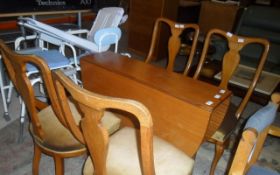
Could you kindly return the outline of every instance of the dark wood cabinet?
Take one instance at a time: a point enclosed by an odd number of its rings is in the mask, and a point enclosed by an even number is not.
[[[199,24],[201,33],[206,34],[210,29],[214,28],[218,28],[227,31],[231,31],[233,27],[238,9],[239,9],[239,6],[232,4],[220,3],[208,1],[203,1],[201,5],[200,11]]]
[[[173,20],[178,21],[178,12],[181,3],[182,7],[182,1],[185,4],[190,4],[195,3],[195,6],[188,8],[197,8],[198,11],[200,7],[200,16],[198,13],[193,17],[199,18],[198,22],[200,26],[201,32],[205,34],[209,29],[214,28],[219,28],[228,31],[232,29],[239,6],[231,4],[222,3],[218,3],[212,2],[208,0],[181,0],[180,4],[180,0],[150,0],[146,1],[140,0],[130,0],[130,6],[128,22],[128,48],[132,51],[138,54],[143,56],[147,55],[150,45],[152,33],[155,21],[159,17],[166,17]],[[166,52],[167,39],[169,34],[167,29],[165,29],[165,26],[161,26],[160,38],[155,53],[157,58],[161,58],[165,56]],[[190,15],[191,12],[184,11],[185,14]],[[191,22],[195,22],[198,20],[194,20]],[[179,20],[183,23],[185,21]],[[190,20],[185,22],[190,22]]]
[[[153,29],[155,20],[159,17],[166,17],[170,19],[176,20],[177,16],[177,12],[179,0],[149,0],[145,1],[141,0],[130,0],[130,9],[128,23],[128,47],[133,51],[141,55],[146,55],[148,52],[150,44]],[[165,43],[164,35],[165,31],[162,29],[161,38],[157,50],[160,50],[161,44]]]

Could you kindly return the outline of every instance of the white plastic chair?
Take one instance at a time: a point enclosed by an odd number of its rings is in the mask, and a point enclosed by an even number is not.
[[[68,31],[68,33],[75,34],[81,34],[85,33],[87,36],[87,40],[91,41],[96,44],[98,45],[99,44],[95,42],[94,38],[98,30],[99,31],[107,28],[111,28],[118,27],[118,26],[126,21],[128,17],[127,15],[124,15],[124,11],[123,8],[119,7],[107,7],[99,10],[97,15],[90,30],[83,29],[77,30]],[[99,48],[95,51],[97,52],[101,52],[106,51],[109,49],[110,45],[102,44],[102,47],[97,47]],[[104,31],[100,33],[106,34],[106,31]]]
[[[58,38],[39,32],[35,31],[34,35],[24,37],[20,37],[15,40],[15,49],[17,53],[24,54],[33,54],[38,56],[45,60],[51,70],[58,69],[64,69],[67,74],[71,77],[76,84],[78,84],[78,80],[76,76],[76,71],[70,58],[65,57],[65,47],[69,47],[75,55],[75,48],[70,44]],[[26,110],[25,105],[21,100],[20,126],[20,131],[19,142],[21,142],[23,138],[23,131],[25,119]],[[35,40],[33,39],[37,39],[39,43],[37,47],[22,49],[21,46],[22,41],[31,40]],[[38,69],[34,66],[29,64],[27,67],[27,76],[38,73]],[[12,92],[12,83],[7,87],[9,89],[8,93],[7,102],[9,102],[11,98]],[[54,45],[58,48],[52,49],[47,49],[50,44]],[[36,77],[36,81],[31,81],[35,84],[41,82],[40,79]],[[42,85],[40,89],[43,93]],[[4,114],[8,115],[8,111]]]
[[[18,37],[15,41],[15,49],[18,53],[25,54],[34,54],[43,57],[45,60],[49,65],[51,69],[64,68],[64,67],[73,68],[73,65],[75,65],[75,60],[68,59],[65,55],[65,48],[68,47],[71,51],[73,55],[76,55],[76,51],[75,47],[62,39],[64,38],[57,37],[48,32],[44,33],[43,33],[39,30],[32,30],[36,33],[33,35]],[[29,40],[38,40],[38,46],[30,48],[23,48],[21,47],[23,42]],[[51,44],[57,48],[52,49],[48,49],[50,44]],[[54,67],[50,65],[56,64],[60,67]],[[59,59],[52,59],[53,57],[57,57]],[[58,62],[60,61],[64,61],[64,63]],[[49,55],[47,54],[50,53]],[[36,74],[36,69],[35,72]]]
[[[105,51],[109,49],[110,45],[104,44],[102,44],[102,47],[99,47],[98,44],[93,41],[88,40],[74,35],[72,34],[82,34],[82,32],[86,32],[86,30],[67,31],[67,32],[58,29],[46,24],[42,23],[31,18],[21,18],[19,25],[21,25],[34,31],[35,32],[40,34],[40,37],[44,36],[48,37],[52,39],[54,43],[60,42],[65,44],[72,45],[72,46],[90,53],[101,52]],[[77,52],[73,51],[73,63],[75,66],[78,71],[79,69],[79,58],[76,53]],[[106,16],[107,15],[96,15],[99,16],[105,16],[104,21],[113,21],[108,19],[110,18],[108,17],[114,17],[119,15],[114,14]],[[107,31],[106,28],[102,28],[100,32],[101,34],[102,32],[103,37],[108,34],[112,35],[103,31]],[[115,30],[110,29],[110,33],[116,31],[116,35],[122,34],[118,31],[119,29],[113,29]],[[114,21],[118,21],[119,24],[122,18],[117,18],[117,20],[112,20]],[[122,13],[120,14],[124,14],[122,8],[116,8],[119,9]],[[114,41],[116,42],[110,44],[114,44],[117,46],[118,41]],[[108,26],[107,22],[103,22],[107,24],[101,25],[104,26]],[[17,47],[18,43],[16,43],[15,47]],[[115,22],[110,23],[115,25]],[[25,38],[31,37],[33,36],[28,36]],[[112,28],[112,27],[106,27],[108,28]],[[102,17],[97,17],[100,18]]]
[[[117,26],[120,24],[125,22],[127,18],[127,15],[123,16],[124,12],[123,8],[117,7],[107,7],[109,8],[104,8],[99,11],[96,18],[90,31],[86,30],[76,30],[68,31],[67,33],[63,31],[46,24],[42,23],[31,18],[20,18],[19,25],[32,30],[36,34],[34,35],[19,37],[15,42],[15,46],[16,50],[21,50],[21,42],[25,40],[39,39],[39,48],[34,48],[26,50],[20,52],[27,54],[36,54],[44,57],[51,67],[51,64],[49,58],[44,56],[48,54],[48,43],[50,43],[59,46],[59,51],[55,50],[52,50],[52,55],[57,55],[57,57],[65,56],[64,50],[67,45],[72,50],[73,58],[70,64],[73,64],[77,71],[80,70],[79,63],[79,57],[76,52],[74,46],[81,49],[91,53],[94,52],[102,52],[108,50],[112,44],[115,44],[115,53],[118,49],[118,42],[121,36],[121,31]],[[9,88],[8,101],[9,101],[11,94],[11,85],[9,86],[1,86],[1,92],[5,89]],[[87,40],[76,36],[71,34],[81,34],[87,32]],[[8,117],[8,112],[6,103],[5,98],[4,110],[5,108],[5,116]],[[26,111],[22,110],[21,114],[21,118],[22,124],[24,121],[24,115]],[[36,73],[36,69],[28,70],[32,73]],[[52,69],[62,68],[56,66]],[[6,94],[2,93],[3,98],[3,100]]]
[[[111,44],[115,46],[115,52],[119,51],[118,50],[118,42],[121,36],[121,33],[118,27],[120,25],[126,22],[128,15],[124,15],[124,11],[123,8],[119,7],[107,7],[99,10],[97,15],[90,30],[83,29],[67,31],[69,33],[76,35],[86,34],[86,39],[96,44],[98,49],[94,52],[102,52],[106,51],[110,48]],[[79,65],[79,58],[85,54],[83,54],[78,56],[73,60],[77,59]],[[125,53],[126,56],[131,57],[129,53]],[[117,35],[118,36],[118,40],[116,40]]]

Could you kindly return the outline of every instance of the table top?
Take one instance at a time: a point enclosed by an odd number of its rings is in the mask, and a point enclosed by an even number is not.
[[[230,91],[224,91],[218,87],[210,84],[187,77],[177,73],[167,71],[163,68],[157,67],[154,65],[147,64],[139,60],[128,58],[124,56],[110,52],[105,52],[100,54],[88,55],[82,58],[80,62],[86,62],[90,64],[95,64],[95,65],[116,73],[123,75],[148,86],[150,86],[160,91],[162,91],[179,99],[200,107],[207,111],[211,111],[225,99],[232,94]]]

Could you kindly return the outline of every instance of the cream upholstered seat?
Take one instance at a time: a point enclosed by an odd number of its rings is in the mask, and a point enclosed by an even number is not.
[[[106,167],[108,175],[141,175],[141,172],[139,156],[137,148],[137,141],[136,130],[132,128],[126,127],[117,132],[112,136],[110,137],[110,141],[108,150],[107,163]],[[154,155],[155,171],[157,175],[164,175],[162,174],[171,175],[184,175],[191,174],[194,163],[193,159],[187,156],[181,151],[177,149],[169,143],[158,137],[154,136],[153,141],[154,151]],[[94,170],[92,162],[89,156],[84,167],[84,175],[90,175],[94,174]]]
[[[144,105],[138,102],[133,100],[106,96],[87,91],[76,85],[60,71],[54,71],[53,77],[59,99],[67,126],[70,131],[81,143],[85,143],[90,155],[84,166],[84,175],[93,174],[104,175],[108,174],[133,175],[143,174],[148,175],[156,174],[177,175],[182,175],[191,174],[194,163],[194,160],[188,156],[183,152],[179,150],[169,143],[153,135],[153,125],[150,113]],[[115,133],[109,138],[106,130],[100,121],[104,112],[107,109],[114,109],[135,118],[139,123],[139,129],[124,127]],[[67,101],[71,97],[80,110],[83,115],[79,126],[75,123]]]
[[[61,107],[58,102],[57,96],[52,79],[49,67],[43,59],[34,55],[19,55],[11,50],[0,40],[0,50],[10,78],[25,104],[28,110],[30,121],[31,134],[33,138],[34,142],[33,175],[39,174],[39,166],[41,154],[42,152],[54,158],[55,162],[55,173],[62,175],[64,172],[64,166],[63,162],[64,158],[73,157],[86,153],[86,149],[82,143],[78,140],[67,130],[65,121],[62,117],[62,112]],[[41,101],[35,96],[35,92],[32,85],[35,81],[40,82],[41,79],[44,83],[49,100],[50,105]],[[107,126],[110,134],[118,128],[120,121],[116,116],[106,111],[103,115],[105,120],[102,123],[104,122],[105,130]],[[30,80],[26,73],[27,64],[33,64],[38,68],[39,78],[35,78]],[[81,117],[73,104],[69,103],[72,111],[77,121],[80,121]],[[115,124],[109,124],[111,119],[108,118],[113,118],[112,121]]]
[[[42,128],[47,133],[45,136],[44,140],[42,140],[37,137],[35,137],[35,142],[46,148],[49,148],[62,151],[69,151],[77,149],[84,148],[84,145],[83,145],[75,139],[69,130],[62,125],[54,113],[51,106],[48,106],[48,107],[39,112],[38,115]],[[111,134],[118,130],[120,126],[120,119],[117,117],[112,113],[108,111],[105,111],[104,116],[101,121],[101,122],[108,131],[109,134]],[[80,121],[81,117],[76,108],[71,102],[70,104],[72,113],[75,118],[75,120],[77,123]],[[30,130],[34,135],[33,129],[31,124],[30,126]]]

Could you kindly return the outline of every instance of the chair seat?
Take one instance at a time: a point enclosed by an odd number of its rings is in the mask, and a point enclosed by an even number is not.
[[[30,49],[26,49],[17,51],[17,53],[22,54],[31,54],[36,55],[44,59],[48,65],[51,70],[65,67],[69,67],[71,63],[70,64],[70,60],[57,50],[43,50],[40,48],[34,48]],[[31,64],[27,64],[27,71],[32,72],[37,72],[38,70],[36,67]]]
[[[263,167],[257,166],[252,166],[246,174],[247,175],[280,175],[280,174],[275,171],[271,170],[272,169],[267,169]]]
[[[35,142],[46,148],[58,150],[56,151],[68,151],[75,150],[81,148],[85,149],[83,145],[75,139],[68,129],[65,128],[59,121],[53,111],[51,106],[50,106],[40,111],[38,115],[43,129],[45,134],[45,139],[41,141],[38,137],[34,137]],[[101,121],[106,128],[107,128],[109,133],[111,134],[117,130],[119,128],[120,124],[120,119],[117,117],[112,113],[108,111],[105,111],[104,116],[101,120]],[[77,110],[74,106],[73,103],[70,103],[70,107],[74,118],[76,122],[80,121],[81,117]],[[33,130],[31,125],[31,131],[34,136]]]
[[[142,175],[140,167],[137,145],[136,129],[126,127],[117,132],[113,135],[110,138],[107,160],[107,174],[112,175],[112,174],[117,175]],[[155,136],[154,135],[153,145],[154,149],[154,153],[155,171],[157,175],[163,175],[161,174],[170,175],[184,175],[191,174],[194,163],[193,159],[187,156],[181,151],[176,148],[167,142]],[[84,168],[84,175],[93,175],[94,171],[92,163],[90,156],[86,162]]]
[[[223,121],[220,126],[217,130],[213,135],[211,138],[220,142],[224,142],[230,135],[233,132],[235,127],[236,127],[238,120],[235,116],[235,111],[237,110],[237,106],[235,104],[231,103],[230,104],[228,110],[225,116]]]

